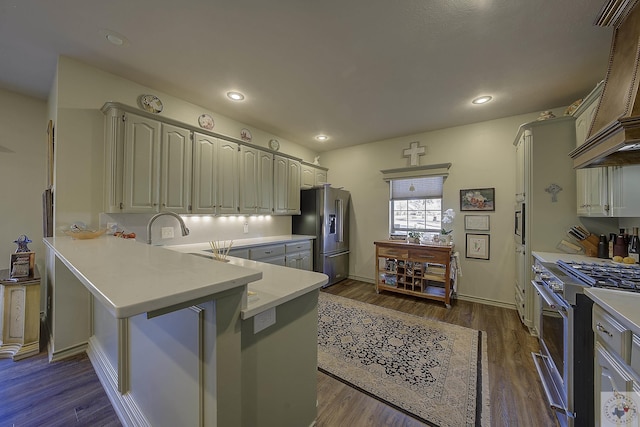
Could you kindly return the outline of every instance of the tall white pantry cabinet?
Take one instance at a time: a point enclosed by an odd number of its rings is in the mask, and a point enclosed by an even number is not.
[[[539,305],[539,300],[531,284],[533,276],[531,269],[532,263],[532,251],[557,252],[556,246],[566,235],[566,231],[578,222],[575,205],[576,195],[576,176],[571,158],[567,155],[575,146],[575,119],[571,115],[557,118],[527,123],[520,126],[514,142],[516,149],[516,189],[514,215],[515,228],[520,230],[518,234],[514,233],[516,258],[515,297],[516,306],[521,320],[529,329],[532,334],[537,335],[539,328],[539,320],[536,315]]]

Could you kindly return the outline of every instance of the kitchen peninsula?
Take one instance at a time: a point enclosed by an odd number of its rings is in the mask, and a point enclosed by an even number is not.
[[[327,275],[235,258],[226,263],[191,254],[104,235],[94,240],[73,240],[68,237],[46,238],[45,243],[49,252],[50,268],[56,269],[56,292],[64,295],[66,286],[79,290],[88,290],[88,317],[76,316],[75,323],[87,322],[86,350],[117,413],[124,425],[217,425],[258,426],[262,425],[301,426],[312,425],[316,415],[317,317],[318,288],[327,283]],[[56,313],[83,313],[83,309],[57,299],[52,309]],[[65,334],[65,328],[53,328],[52,335]]]

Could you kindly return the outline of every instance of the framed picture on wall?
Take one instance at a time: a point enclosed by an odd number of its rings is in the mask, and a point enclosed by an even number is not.
[[[479,189],[460,189],[460,211],[495,211],[495,188],[483,188]]]
[[[466,230],[486,231],[490,231],[490,224],[489,215],[464,215],[465,227]]]
[[[488,260],[490,259],[490,234],[478,234],[466,233],[466,258],[470,258]]]

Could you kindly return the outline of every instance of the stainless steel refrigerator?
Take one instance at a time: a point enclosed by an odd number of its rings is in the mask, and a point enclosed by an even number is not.
[[[350,197],[350,193],[345,190],[333,188],[328,184],[322,187],[301,190],[301,214],[292,218],[292,229],[294,234],[315,235],[313,254],[313,263],[314,271],[324,273],[330,277],[326,287],[348,278],[349,260],[349,220],[348,216]]]

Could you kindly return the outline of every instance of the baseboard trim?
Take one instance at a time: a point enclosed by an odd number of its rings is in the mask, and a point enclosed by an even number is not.
[[[100,382],[121,422],[125,426],[132,426],[151,427],[151,425],[147,420],[130,393],[121,394],[118,390],[118,377],[117,372],[109,361],[99,342],[92,336],[89,340],[89,344],[87,349],[87,353]]]
[[[87,348],[87,343],[84,343],[58,351],[53,351],[51,344],[53,342],[53,338],[50,334],[49,338],[49,342],[47,343],[49,362],[56,362],[67,358],[72,356],[86,352]]]

